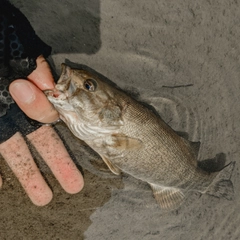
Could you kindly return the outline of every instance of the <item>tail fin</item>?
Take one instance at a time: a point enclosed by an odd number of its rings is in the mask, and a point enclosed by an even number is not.
[[[235,162],[230,162],[229,164],[225,165],[223,169],[219,173],[214,180],[212,184],[211,184],[206,192],[206,194],[219,198],[224,198],[228,200],[233,200],[234,196],[234,188],[231,179],[232,174],[235,167]]]

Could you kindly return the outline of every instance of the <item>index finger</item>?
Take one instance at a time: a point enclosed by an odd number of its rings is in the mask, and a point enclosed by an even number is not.
[[[47,62],[43,56],[40,56],[36,59],[37,67],[28,77],[28,80],[35,84],[38,88],[42,90],[53,89],[55,85],[53,77],[49,66]]]

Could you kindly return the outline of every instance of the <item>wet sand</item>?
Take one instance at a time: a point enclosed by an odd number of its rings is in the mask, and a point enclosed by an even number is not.
[[[30,201],[4,161],[0,160],[0,170],[5,184],[0,191],[0,239],[87,239],[91,240],[132,239],[156,240],[161,239],[175,240],[226,239],[240,239],[240,219],[239,215],[240,205],[239,163],[240,127],[240,71],[239,48],[240,31],[239,27],[240,15],[240,7],[237,1],[203,0],[196,2],[190,1],[124,0],[120,1],[114,0],[49,1],[43,0],[34,3],[28,0],[11,0],[28,18],[39,36],[54,49],[50,61],[58,74],[61,62],[69,61],[86,65],[107,77],[122,88],[138,92],[143,100],[153,105],[167,123],[177,131],[188,132],[189,140],[201,142],[198,158],[200,161],[214,157],[220,153],[225,154],[227,162],[236,161],[236,165],[232,175],[234,194],[232,200],[205,194],[192,193],[183,205],[176,211],[164,212],[159,209],[148,185],[129,176],[116,177],[109,172],[96,154],[74,137],[62,123],[56,126],[65,140],[79,167],[84,172],[85,184],[84,191],[73,196],[64,192],[36,152],[32,149],[39,167],[54,193],[54,200],[46,207],[36,207]]]

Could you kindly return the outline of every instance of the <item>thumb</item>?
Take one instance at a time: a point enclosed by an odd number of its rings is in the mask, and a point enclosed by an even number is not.
[[[25,114],[29,117],[40,122],[46,123],[50,123],[56,121],[59,117],[57,112],[53,107],[52,105],[47,99],[43,92],[39,89],[32,83],[28,81],[21,79],[17,80],[16,80],[10,84],[9,90],[13,98],[18,105]]]

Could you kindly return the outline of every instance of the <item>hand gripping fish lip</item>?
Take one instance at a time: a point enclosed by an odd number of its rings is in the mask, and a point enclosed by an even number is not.
[[[76,91],[76,88],[72,82],[68,81],[69,82],[59,84],[53,89],[49,89],[44,91],[45,95],[49,98],[53,99],[54,98],[58,100],[65,100],[72,97],[73,96],[75,91]]]
[[[69,77],[69,67],[63,64],[62,67],[62,74],[57,84],[54,89],[49,89],[44,91],[45,95],[49,98],[47,99],[66,100],[67,100],[73,96],[77,89],[77,88],[73,82]]]

